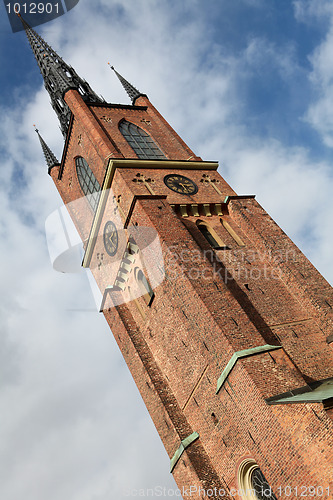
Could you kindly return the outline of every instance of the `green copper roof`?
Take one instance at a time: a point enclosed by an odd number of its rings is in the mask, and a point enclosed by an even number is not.
[[[199,438],[199,434],[197,432],[193,432],[193,433],[183,440],[182,439],[181,443],[179,447],[174,454],[170,461],[170,472],[172,472],[175,466],[181,457],[187,447]]]
[[[236,363],[238,359],[254,355],[261,353],[270,351],[281,348],[281,346],[276,346],[265,344],[267,345],[259,346],[240,351],[234,353],[217,381],[217,385],[216,394],[219,392],[223,385]]]
[[[308,403],[321,403],[328,399],[333,398],[333,378],[329,378],[322,381],[316,382],[311,383],[301,388],[276,396],[266,399],[266,402],[271,405],[276,404]]]

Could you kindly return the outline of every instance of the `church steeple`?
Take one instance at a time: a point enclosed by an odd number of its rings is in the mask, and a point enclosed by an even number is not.
[[[168,453],[172,472],[180,490],[191,489],[195,498],[231,499],[237,491],[242,498],[275,500],[309,488],[324,498],[333,498],[332,460],[333,452],[333,290],[251,195],[238,195],[217,172],[218,163],[202,161],[177,134],[149,100],[112,68],[134,105],[102,103],[86,83],[27,25],[23,22],[53,104],[61,120],[64,134],[70,124],[60,166],[55,156],[37,131],[51,177],[85,246],[82,267],[89,268],[102,295],[101,309],[130,369]],[[54,261],[54,268],[68,269],[77,240],[72,238],[62,221],[55,246],[61,253]]]
[[[63,97],[68,89],[77,89],[86,102],[104,102],[101,98],[97,96],[86,81],[80,78],[73,68],[65,63],[61,57],[47,44],[41,36],[36,33],[22,17],[18,14],[24,27],[27,37],[36,59],[44,80],[44,85],[50,96],[51,100],[52,106],[56,113],[60,122],[60,127],[63,134],[66,138],[71,114],[71,112]]]
[[[36,128],[35,127],[35,131],[37,134],[41,145],[48,168],[48,170],[49,174],[52,167],[60,165],[60,164],[56,157],[52,151],[41,136],[38,129]]]
[[[111,68],[115,73],[122,85],[125,90],[130,98],[132,102],[132,104],[134,104],[136,99],[141,96],[146,96],[147,95],[142,93],[138,90],[121,75],[115,70],[114,66],[110,66]]]

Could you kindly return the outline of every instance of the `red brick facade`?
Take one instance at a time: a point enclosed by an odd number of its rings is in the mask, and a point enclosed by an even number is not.
[[[189,444],[173,467],[174,477],[185,498],[256,498],[235,493],[242,486],[239,467],[249,456],[259,466],[277,498],[317,497],[333,499],[333,423],[330,417],[330,397],[303,402],[279,402],[285,393],[292,395],[314,387],[313,383],[333,377],[332,329],[333,311],[333,294],[330,286],[252,196],[239,197],[217,172],[216,166],[201,161],[164,120],[145,96],[139,96],[134,106],[108,105],[86,105],[76,90],[69,90],[64,96],[73,116],[60,168],[54,167],[50,173],[66,205],[83,196],[76,173],[75,158],[82,155],[88,163],[101,186],[111,189],[109,197],[114,197],[95,218],[90,206],[84,198],[70,206],[71,215],[86,247],[90,251],[89,264],[103,295],[106,287],[113,287],[103,311],[171,459],[184,440],[196,432],[200,436]],[[123,289],[114,286],[115,277],[109,273],[109,265],[120,266],[128,239],[135,241],[135,228],[150,228],[157,232],[163,255],[165,275],[150,304],[142,296],[132,299],[128,287],[135,286],[135,273],[131,262],[127,263],[127,280]],[[118,128],[123,119],[138,126],[151,136],[167,159],[152,163],[139,159]],[[109,257],[104,249],[103,228],[116,212],[122,227],[119,238],[126,238],[114,257]],[[164,177],[169,173],[182,174],[196,183],[199,192],[192,195],[176,193],[165,186]],[[213,248],[199,227],[200,223],[209,225],[209,231],[219,239],[219,248]],[[142,269],[144,273],[160,264],[152,258]],[[240,353],[230,371],[224,371],[235,353]],[[112,175],[106,185],[112,161],[118,159]],[[138,182],[138,173],[150,182]],[[118,301],[117,307],[110,307],[110,300]]]

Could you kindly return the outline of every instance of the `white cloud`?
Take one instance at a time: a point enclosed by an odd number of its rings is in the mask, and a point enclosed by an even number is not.
[[[312,70],[308,77],[313,87],[314,98],[309,104],[308,110],[305,117],[308,122],[319,134],[324,144],[329,147],[333,147],[333,107],[332,103],[333,91],[333,12],[333,5],[331,1],[309,0],[299,0],[294,3],[295,16],[298,21],[305,23],[313,27],[319,22],[327,26],[327,31],[320,43],[309,56],[309,60],[312,66]]]
[[[21,498],[38,500],[42,498],[80,500],[123,498],[125,487],[140,488],[158,484],[175,486],[169,471],[168,458],[106,324],[98,312],[81,312],[95,308],[86,279],[81,276],[63,275],[53,272],[48,258],[44,230],[44,220],[61,202],[47,171],[38,140],[32,125],[36,123],[45,139],[59,158],[63,142],[56,118],[50,106],[47,93],[41,88],[28,104],[22,97],[9,109],[4,110],[1,124],[2,176],[0,203],[2,211],[7,216],[1,220],[0,252],[5,256],[1,283],[2,309],[1,357],[4,362],[1,368],[0,406],[2,415],[0,465],[2,476],[0,489],[1,497],[10,500]],[[104,20],[102,34],[96,27],[92,47],[87,43],[87,54],[78,47],[75,38],[71,40],[76,49],[69,60],[86,77],[85,68],[90,68],[87,77],[97,90],[110,94],[112,82],[119,95],[119,101],[127,100],[118,82],[101,57],[97,63],[95,55],[98,45],[103,45],[109,24]],[[54,22],[48,29],[56,44],[67,33]],[[66,55],[66,45],[60,52]],[[75,35],[80,38],[79,26]]]
[[[316,49],[310,58],[313,69],[310,77],[317,95],[317,100],[308,107],[307,119],[312,126],[321,134],[324,143],[329,147],[333,147],[333,106],[332,102],[333,92],[333,71],[332,67],[333,59],[333,23],[325,39]],[[333,11],[330,18],[333,20]]]
[[[294,8],[294,12],[296,19],[300,22],[304,22],[308,24],[313,24],[314,21],[321,20],[327,18],[327,16],[331,17],[333,10],[332,2],[329,0],[294,0],[293,3]]]
[[[281,46],[264,38],[252,37],[249,42],[244,52],[244,61],[248,64],[250,71],[262,72],[263,70],[276,71],[281,79],[289,81],[296,73],[299,70],[295,53],[295,47],[292,41]]]

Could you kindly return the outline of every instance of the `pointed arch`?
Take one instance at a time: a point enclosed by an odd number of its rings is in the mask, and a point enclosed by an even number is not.
[[[222,218],[220,218],[220,221],[222,225],[239,246],[245,246],[245,244],[238,234],[234,231],[234,230],[226,220]]]
[[[123,120],[119,123],[119,129],[122,134],[134,151],[137,156],[141,159],[166,159],[166,157],[151,137],[142,129],[133,123]]]
[[[78,180],[82,191],[85,196],[86,196],[91,207],[94,212],[96,211],[99,199],[101,187],[94,174],[87,162],[84,158],[79,156],[75,158],[76,171]]]
[[[196,224],[198,228],[202,234],[208,242],[213,249],[221,249],[219,250],[229,249],[229,248],[219,236],[216,232],[208,223],[201,220],[198,220]]]
[[[244,459],[238,468],[237,477],[237,481],[241,494],[242,500],[260,500],[264,498],[268,500],[277,500],[277,498],[274,494],[267,480],[255,460],[251,458]]]
[[[134,273],[136,279],[142,296],[147,306],[150,306],[155,296],[153,291],[151,287],[142,270],[138,268],[135,268]]]

